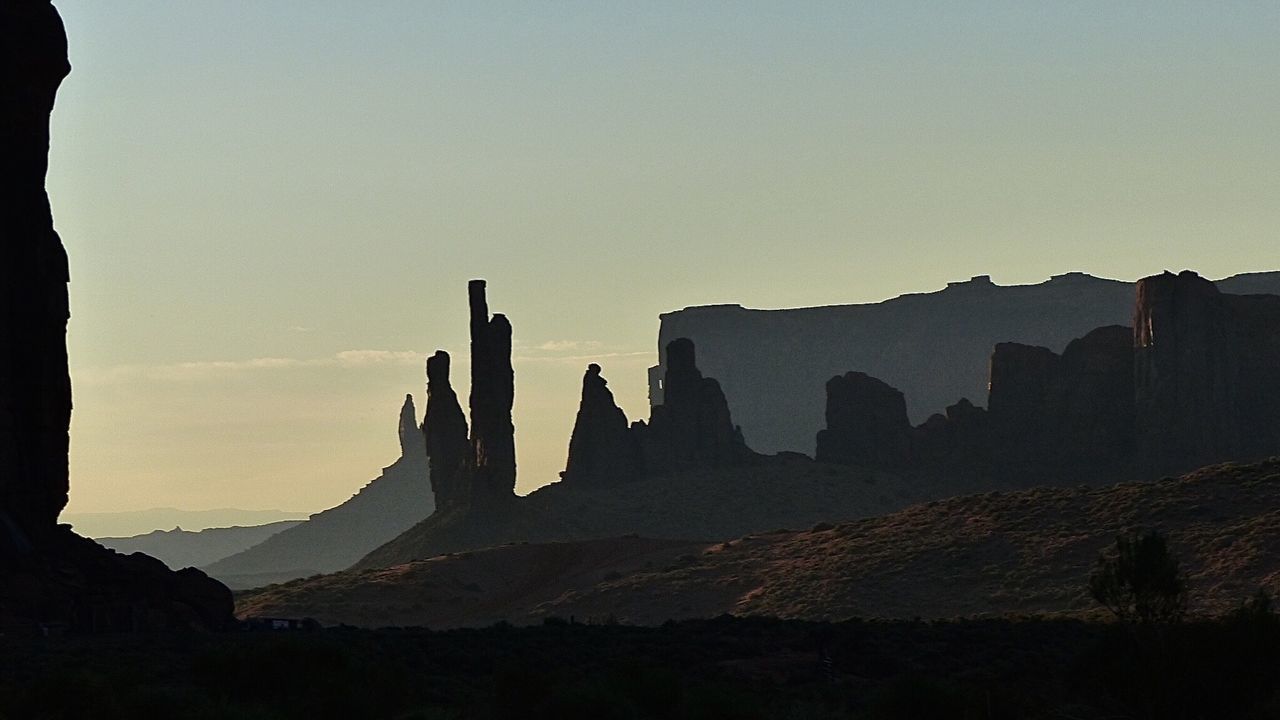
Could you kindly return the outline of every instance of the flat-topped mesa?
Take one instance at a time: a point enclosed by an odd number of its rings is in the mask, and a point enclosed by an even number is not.
[[[4,157],[0,193],[0,296],[0,366],[0,521],[5,517],[28,537],[53,530],[68,497],[68,459],[71,395],[66,346],[68,264],[65,251],[54,226],[45,185],[50,135],[49,122],[57,89],[70,71],[65,31],[55,8],[47,2],[5,3],[0,12],[0,42],[4,46],[0,88],[0,157]]]
[[[1196,273],[1185,271],[1177,275],[1167,272],[1138,281],[1134,336],[1138,467],[1151,476],[1174,474],[1215,462],[1254,459],[1280,452],[1280,295],[1226,295]]]
[[[669,343],[666,350],[667,368],[663,383],[663,404],[652,408],[649,423],[637,422],[633,426],[640,449],[643,472],[660,473],[684,469],[728,466],[748,462],[758,456],[745,445],[740,430],[732,422],[727,402],[718,381],[703,376],[697,367],[694,344],[688,338],[679,338]]]
[[[501,502],[514,497],[516,466],[512,413],[514,400],[514,370],[512,364],[512,328],[506,317],[500,314],[489,316],[484,280],[472,280],[469,284],[471,347],[471,390],[470,394],[472,466],[472,502]]]
[[[437,509],[443,512],[466,504],[470,487],[468,460],[471,448],[468,438],[467,422],[450,382],[450,355],[439,349],[427,361],[427,403],[421,430],[429,462],[429,477]]]
[[[901,392],[878,379],[858,371],[832,377],[826,384],[826,428],[817,434],[816,457],[817,461],[881,469],[901,469],[908,463],[912,430],[907,414],[905,398]]]
[[[639,449],[625,414],[616,404],[614,397],[601,373],[600,366],[592,362],[584,374],[581,400],[569,446],[568,458],[562,479],[576,482],[610,483],[632,481],[640,475]]]

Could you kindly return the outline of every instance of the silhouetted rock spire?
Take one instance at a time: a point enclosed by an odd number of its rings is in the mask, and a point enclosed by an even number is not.
[[[505,500],[514,494],[516,467],[512,413],[514,398],[514,373],[511,357],[512,328],[506,317],[500,314],[489,316],[484,280],[472,280],[469,284],[471,347],[471,443],[473,454],[472,501]]]
[[[410,456],[415,454],[418,446],[422,444],[422,436],[416,418],[416,410],[412,394],[406,394],[404,403],[401,409],[398,426],[398,433],[402,456]]]
[[[429,459],[430,479],[437,509],[442,510],[458,507],[467,502],[470,488],[468,425],[456,395],[450,383],[450,355],[439,350],[427,360],[427,402],[422,429]]]
[[[581,400],[569,446],[568,462],[562,477],[568,480],[592,482],[617,482],[633,480],[639,475],[638,453],[635,440],[630,431],[625,413],[617,406],[598,365],[592,362],[584,375]]]

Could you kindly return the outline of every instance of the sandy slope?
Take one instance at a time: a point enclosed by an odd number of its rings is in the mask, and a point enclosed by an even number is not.
[[[1048,488],[969,496],[917,505],[889,515],[807,530],[758,534],[728,543],[662,541],[637,538],[509,546],[416,562],[387,569],[341,573],[273,588],[240,599],[240,615],[312,616],[324,621],[374,626],[419,624],[435,627],[485,624],[499,618],[533,623],[546,616],[613,617],[625,622],[656,624],[670,618],[714,616],[725,612],[816,619],[863,617],[945,617],[1005,613],[1096,612],[1084,588],[1096,554],[1127,528],[1159,528],[1168,533],[1190,579],[1193,612],[1217,612],[1232,607],[1260,585],[1280,593],[1280,458],[1257,464],[1216,466],[1173,480],[1098,488]]]

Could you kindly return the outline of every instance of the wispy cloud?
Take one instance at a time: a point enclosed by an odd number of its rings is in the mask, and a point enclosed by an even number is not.
[[[138,364],[80,368],[73,371],[73,378],[77,384],[104,385],[142,381],[151,382],[196,382],[228,377],[235,374],[257,372],[275,372],[300,369],[323,368],[350,370],[395,366],[421,366],[429,353],[412,350],[359,349],[342,351],[330,356],[317,358],[263,357],[235,360],[211,360],[152,365]],[[599,341],[557,340],[533,345],[518,345],[512,361],[517,365],[526,363],[584,365],[591,362],[635,362],[652,357],[653,352],[624,349],[610,349]],[[455,367],[465,367],[469,362],[468,352],[452,353]]]
[[[235,373],[303,368],[326,368],[350,369],[392,365],[414,365],[424,362],[426,354],[410,350],[347,350],[328,357],[315,358],[265,357],[236,360],[213,360],[151,365],[138,364],[83,368],[73,372],[73,378],[77,383],[108,384],[140,380],[177,382],[208,379]]]
[[[553,352],[583,352],[593,350],[597,350],[603,347],[603,343],[596,340],[550,340],[537,345],[534,349],[542,351]]]

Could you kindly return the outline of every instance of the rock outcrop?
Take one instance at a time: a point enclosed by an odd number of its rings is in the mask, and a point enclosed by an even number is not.
[[[1061,356],[1045,348],[1008,343],[997,345],[992,355],[988,407],[992,428],[991,449],[996,476],[1014,485],[1066,482],[1078,477],[1094,483],[1133,479],[1133,329],[1120,326],[1105,326],[1069,343]]]
[[[506,501],[515,494],[516,466],[512,413],[514,400],[514,373],[511,357],[512,328],[506,317],[500,314],[489,315],[485,280],[471,280],[469,286],[471,349],[471,383],[470,400],[471,422],[471,486],[472,502],[489,504]]]
[[[159,561],[139,553],[123,556],[77,535],[56,520],[67,501],[69,486],[68,458],[71,393],[65,336],[69,312],[67,285],[69,277],[66,253],[53,226],[50,204],[44,187],[49,143],[49,121],[59,83],[70,72],[65,31],[55,8],[45,0],[20,0],[0,5],[0,154],[4,159],[0,176],[0,344],[0,634],[62,627],[85,632],[151,630],[188,626],[220,627],[232,622],[232,597],[226,587],[193,568],[173,573]]]
[[[722,467],[747,462],[756,455],[746,446],[739,428],[733,424],[727,401],[717,379],[704,376],[697,366],[695,344],[687,338],[678,338],[669,343],[665,350],[667,365],[662,385],[664,402],[652,408],[649,423],[640,421],[632,425],[640,450],[643,473],[663,473],[694,468]]]
[[[855,368],[904,391],[911,423],[920,424],[963,396],[981,405],[987,393],[987,366],[995,343],[1016,342],[1062,353],[1070,341],[1104,325],[1132,325],[1134,305],[1133,283],[1068,272],[1036,285],[1001,286],[982,276],[933,292],[909,294],[876,303],[763,311],[731,305],[691,307],[663,314],[656,344],[660,363],[649,372],[650,405],[663,404],[662,378],[668,365],[664,350],[670,341],[684,336],[697,344],[701,371],[718,379],[748,446],[763,454],[783,451],[814,452],[814,432],[823,425],[822,385],[833,376]],[[1215,282],[1222,293],[1280,293],[1280,272],[1244,274]]]
[[[1139,280],[1135,315],[1136,399],[1138,462],[1144,473],[1155,476],[1173,474],[1214,462],[1255,459],[1280,452],[1280,297],[1269,295],[1225,295],[1210,282],[1187,270],[1175,276],[1169,272]]]
[[[627,425],[626,415],[617,406],[598,365],[590,364],[584,377],[582,398],[570,444],[568,461],[562,479],[574,482],[614,482],[632,480],[645,476],[700,469],[724,468],[749,462],[759,457],[745,445],[739,429],[733,424],[727,402],[716,379],[705,377],[697,367],[695,346],[687,338],[673,340],[665,349],[669,362],[663,381],[665,403],[652,408],[650,419]]]
[[[606,483],[631,481],[638,477],[641,469],[638,448],[635,437],[631,432],[625,413],[618,407],[598,364],[591,363],[584,376],[581,400],[569,446],[567,465],[561,478],[575,482]]]
[[[1280,295],[1229,295],[1191,271],[1147,277],[1137,283],[1135,328],[1105,325],[1069,343],[1061,356],[1047,348],[1014,343],[997,344],[990,360],[988,410],[984,415],[967,404],[946,417],[934,416],[911,432],[910,450],[905,461],[899,448],[904,425],[895,389],[857,372],[828,382],[827,428],[818,434],[819,460],[893,470],[905,475],[985,477],[997,487],[1082,482],[1093,484],[1152,479],[1226,461],[1248,462],[1280,454]]]
[[[450,357],[447,352],[439,350],[427,360],[427,406],[422,426],[430,467],[430,480],[437,510],[446,510],[467,505],[470,488],[467,461],[471,446],[468,437],[468,426],[456,394],[450,383]]]
[[[827,385],[827,428],[818,433],[818,460],[887,471],[914,478],[982,479],[999,488],[1070,482],[1102,483],[1133,479],[1133,372],[1132,329],[1107,325],[1071,342],[1061,356],[1046,348],[1012,343],[999,343],[991,355],[988,409],[977,408],[965,398],[913,429],[908,422],[902,393],[876,378],[856,372],[832,378]]]
[[[910,461],[912,428],[908,419],[904,394],[882,381],[860,372],[849,372],[842,376],[836,376],[827,382],[826,428],[818,433],[816,460],[878,469],[901,469]]]

